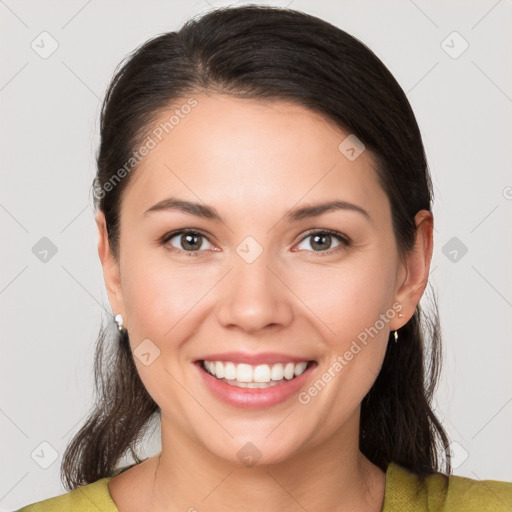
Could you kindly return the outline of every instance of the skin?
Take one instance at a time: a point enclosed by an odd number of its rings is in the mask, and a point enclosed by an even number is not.
[[[290,102],[266,102],[200,94],[197,106],[145,157],[130,179],[121,203],[119,259],[113,257],[107,238],[103,213],[99,211],[96,218],[99,231],[98,249],[112,311],[122,314],[133,349],[148,338],[161,352],[148,367],[134,358],[143,383],[161,409],[162,452],[110,480],[110,493],[121,512],[146,510],[259,511],[331,510],[336,511],[380,511],[383,504],[386,474],[363,456],[358,447],[360,403],[374,382],[382,364],[390,331],[400,328],[411,318],[426,286],[432,253],[432,214],[422,209],[416,216],[417,234],[415,248],[402,260],[399,256],[392,228],[390,202],[378,182],[369,150],[350,162],[337,148],[348,134],[314,112]],[[240,409],[219,401],[200,380],[192,362],[213,351],[283,352],[318,361],[307,387],[349,349],[352,341],[398,301],[403,317],[394,316],[307,406],[299,403],[295,395],[283,403],[264,409]],[[366,209],[372,221],[355,211],[339,210],[289,223],[283,217],[292,208],[340,198]],[[217,209],[225,223],[172,210],[143,214],[149,207],[170,196],[206,204]],[[183,248],[180,235],[163,245],[158,241],[167,233],[183,227],[205,231],[199,255],[177,254],[172,248]],[[315,247],[307,230],[332,229],[351,238],[348,248],[333,238],[327,254]],[[261,246],[264,252],[250,265],[236,253],[237,246],[250,234]],[[249,441],[263,454],[257,464],[248,468],[237,458],[238,451]],[[162,112],[160,122],[169,119],[169,112]]]

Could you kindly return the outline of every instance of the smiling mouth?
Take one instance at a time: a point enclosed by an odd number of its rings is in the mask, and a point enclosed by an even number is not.
[[[232,362],[201,360],[197,362],[203,370],[218,380],[239,388],[264,389],[288,382],[303,374],[307,369],[316,364],[316,361],[302,361],[297,363],[291,362],[285,363],[252,365],[243,363],[237,364]]]

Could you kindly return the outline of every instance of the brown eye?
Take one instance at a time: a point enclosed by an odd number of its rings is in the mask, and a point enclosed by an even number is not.
[[[302,239],[298,247],[301,250],[312,250],[315,252],[326,252],[331,253],[333,248],[336,250],[340,246],[344,247],[349,245],[348,238],[338,232],[325,231],[318,231],[310,233]],[[299,246],[303,243],[305,246],[301,247]],[[334,242],[336,245],[332,246]]]
[[[171,233],[165,236],[161,243],[170,245],[172,249],[176,249],[177,251],[190,252],[197,252],[208,249],[209,247],[204,247],[205,243],[211,245],[203,234],[196,231],[188,231],[182,230],[177,232]]]

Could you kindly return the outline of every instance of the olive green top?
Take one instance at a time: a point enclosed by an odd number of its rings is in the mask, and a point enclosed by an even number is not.
[[[418,477],[398,464],[390,463],[387,468],[384,501],[382,512],[512,512],[512,483],[492,480],[479,480],[456,476],[447,477],[440,473],[429,475],[421,482]],[[112,476],[78,488],[66,494],[23,507],[19,512],[119,512],[109,492],[108,483],[112,477],[130,468],[133,464],[114,471]]]

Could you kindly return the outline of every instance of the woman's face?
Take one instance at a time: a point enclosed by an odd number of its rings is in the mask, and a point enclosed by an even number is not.
[[[99,244],[113,312],[122,313],[142,382],[162,411],[162,429],[224,459],[237,462],[260,458],[260,462],[278,462],[335,437],[347,439],[358,435],[359,405],[380,372],[390,330],[400,328],[411,316],[424,288],[431,247],[407,269],[399,258],[392,229],[390,202],[378,182],[370,153],[354,146],[342,131],[306,108],[287,102],[266,103],[217,95],[196,95],[197,104],[166,125],[176,108],[163,112],[145,143],[148,150],[124,191],[120,214],[119,262],[105,256],[105,234]],[[318,205],[342,201],[351,207],[323,208]],[[209,375],[201,362],[208,359],[216,376]],[[261,388],[247,387],[247,382],[257,380]],[[404,284],[410,270],[415,281]],[[171,233],[190,229],[190,234]]]

